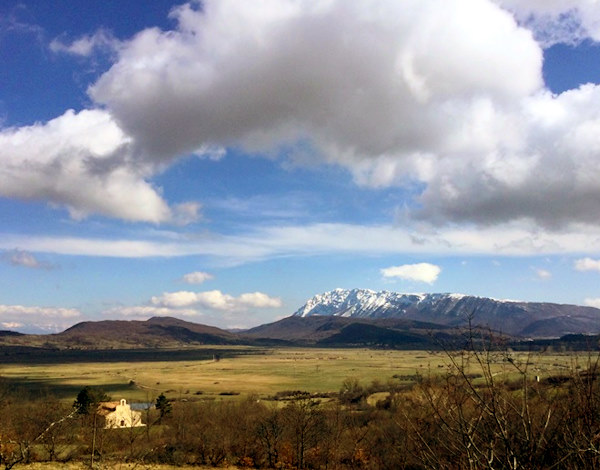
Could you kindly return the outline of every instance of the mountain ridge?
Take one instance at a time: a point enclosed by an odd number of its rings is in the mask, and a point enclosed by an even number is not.
[[[301,345],[353,347],[358,346],[425,349],[439,347],[441,341],[460,345],[460,339],[466,328],[471,327],[482,337],[490,335],[512,342],[524,344],[572,335],[598,335],[600,331],[600,309],[564,304],[503,300],[459,294],[405,294],[388,291],[374,291],[366,289],[338,289],[313,296],[293,314],[283,319],[238,332],[233,332],[172,317],[154,317],[147,320],[109,320],[80,322],[60,333],[44,335],[25,335],[17,333],[0,333],[0,347],[75,349],[184,349],[212,345],[285,346]],[[574,337],[568,340],[583,345],[588,343],[590,339]]]
[[[528,302],[513,300],[504,300],[461,294],[442,293],[420,294],[408,294],[389,291],[375,291],[368,289],[336,289],[331,291],[316,295],[310,299],[292,315],[293,317],[330,316],[367,319],[398,318],[434,323],[439,325],[457,327],[465,326],[469,321],[478,326],[490,328],[506,334],[529,337],[558,337],[568,334],[592,334],[600,332],[600,308],[545,302]]]

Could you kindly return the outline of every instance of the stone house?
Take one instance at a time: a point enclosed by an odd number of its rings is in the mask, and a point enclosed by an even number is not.
[[[142,413],[139,411],[132,410],[130,405],[126,403],[126,399],[121,399],[120,402],[103,402],[99,403],[97,412],[99,416],[103,417],[105,421],[104,428],[127,428],[145,426],[141,420]]]

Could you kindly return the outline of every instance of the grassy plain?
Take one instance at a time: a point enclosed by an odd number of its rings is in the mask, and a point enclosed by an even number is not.
[[[44,390],[66,401],[72,401],[80,389],[87,385],[101,388],[114,398],[125,398],[131,401],[153,401],[158,394],[163,393],[170,398],[194,400],[233,399],[253,394],[265,398],[284,391],[299,390],[314,393],[337,392],[346,378],[357,378],[365,386],[376,380],[384,384],[389,381],[404,383],[414,381],[416,375],[442,374],[452,359],[444,352],[349,349],[273,348],[239,349],[239,356],[229,347],[218,361],[213,358],[214,346],[211,353],[198,360],[197,352],[189,360],[177,355],[175,361],[166,351],[157,350],[151,359],[101,362],[97,361],[56,363],[40,360],[39,364],[32,360],[25,364],[12,363],[0,364],[0,377],[7,382],[34,390]],[[511,353],[511,361],[528,367],[529,374],[544,377],[564,374],[579,368],[585,369],[586,353],[540,353]],[[492,356],[491,367],[494,374],[509,375],[516,370],[504,353]],[[480,367],[472,361],[468,370],[475,374],[482,372]]]

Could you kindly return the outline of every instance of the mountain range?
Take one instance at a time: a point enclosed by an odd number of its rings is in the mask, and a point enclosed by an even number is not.
[[[376,319],[389,318],[421,321],[438,325],[455,327],[466,326],[469,320],[472,325],[487,328],[508,335],[526,337],[556,337],[572,333],[583,333],[588,334],[600,332],[600,309],[581,306],[550,303],[503,300],[459,294],[407,294],[385,291],[378,292],[366,289],[337,289],[315,296],[293,314],[294,317],[327,316],[337,316],[349,318]]]
[[[439,347],[441,343],[460,345],[464,328],[470,326],[477,331],[501,336],[513,343],[533,344],[533,340],[544,345],[551,344],[541,339],[569,336],[568,342],[578,342],[584,346],[591,344],[589,338],[580,335],[598,335],[600,331],[600,309],[562,304],[502,300],[457,294],[410,294],[362,289],[338,289],[312,297],[290,317],[247,330],[234,332],[169,317],[157,317],[144,321],[107,320],[82,322],[60,333],[48,335],[24,335],[12,332],[0,332],[0,346],[7,348],[37,348],[66,350],[184,348],[202,345],[289,345],[390,347],[408,349],[426,349]]]

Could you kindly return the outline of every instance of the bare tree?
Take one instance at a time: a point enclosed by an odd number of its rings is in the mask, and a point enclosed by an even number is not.
[[[302,469],[306,467],[306,457],[307,451],[318,443],[324,432],[324,416],[322,410],[318,407],[319,403],[311,399],[302,399],[291,402],[281,411],[286,428],[286,436],[292,447],[293,451],[293,463],[297,468]]]

